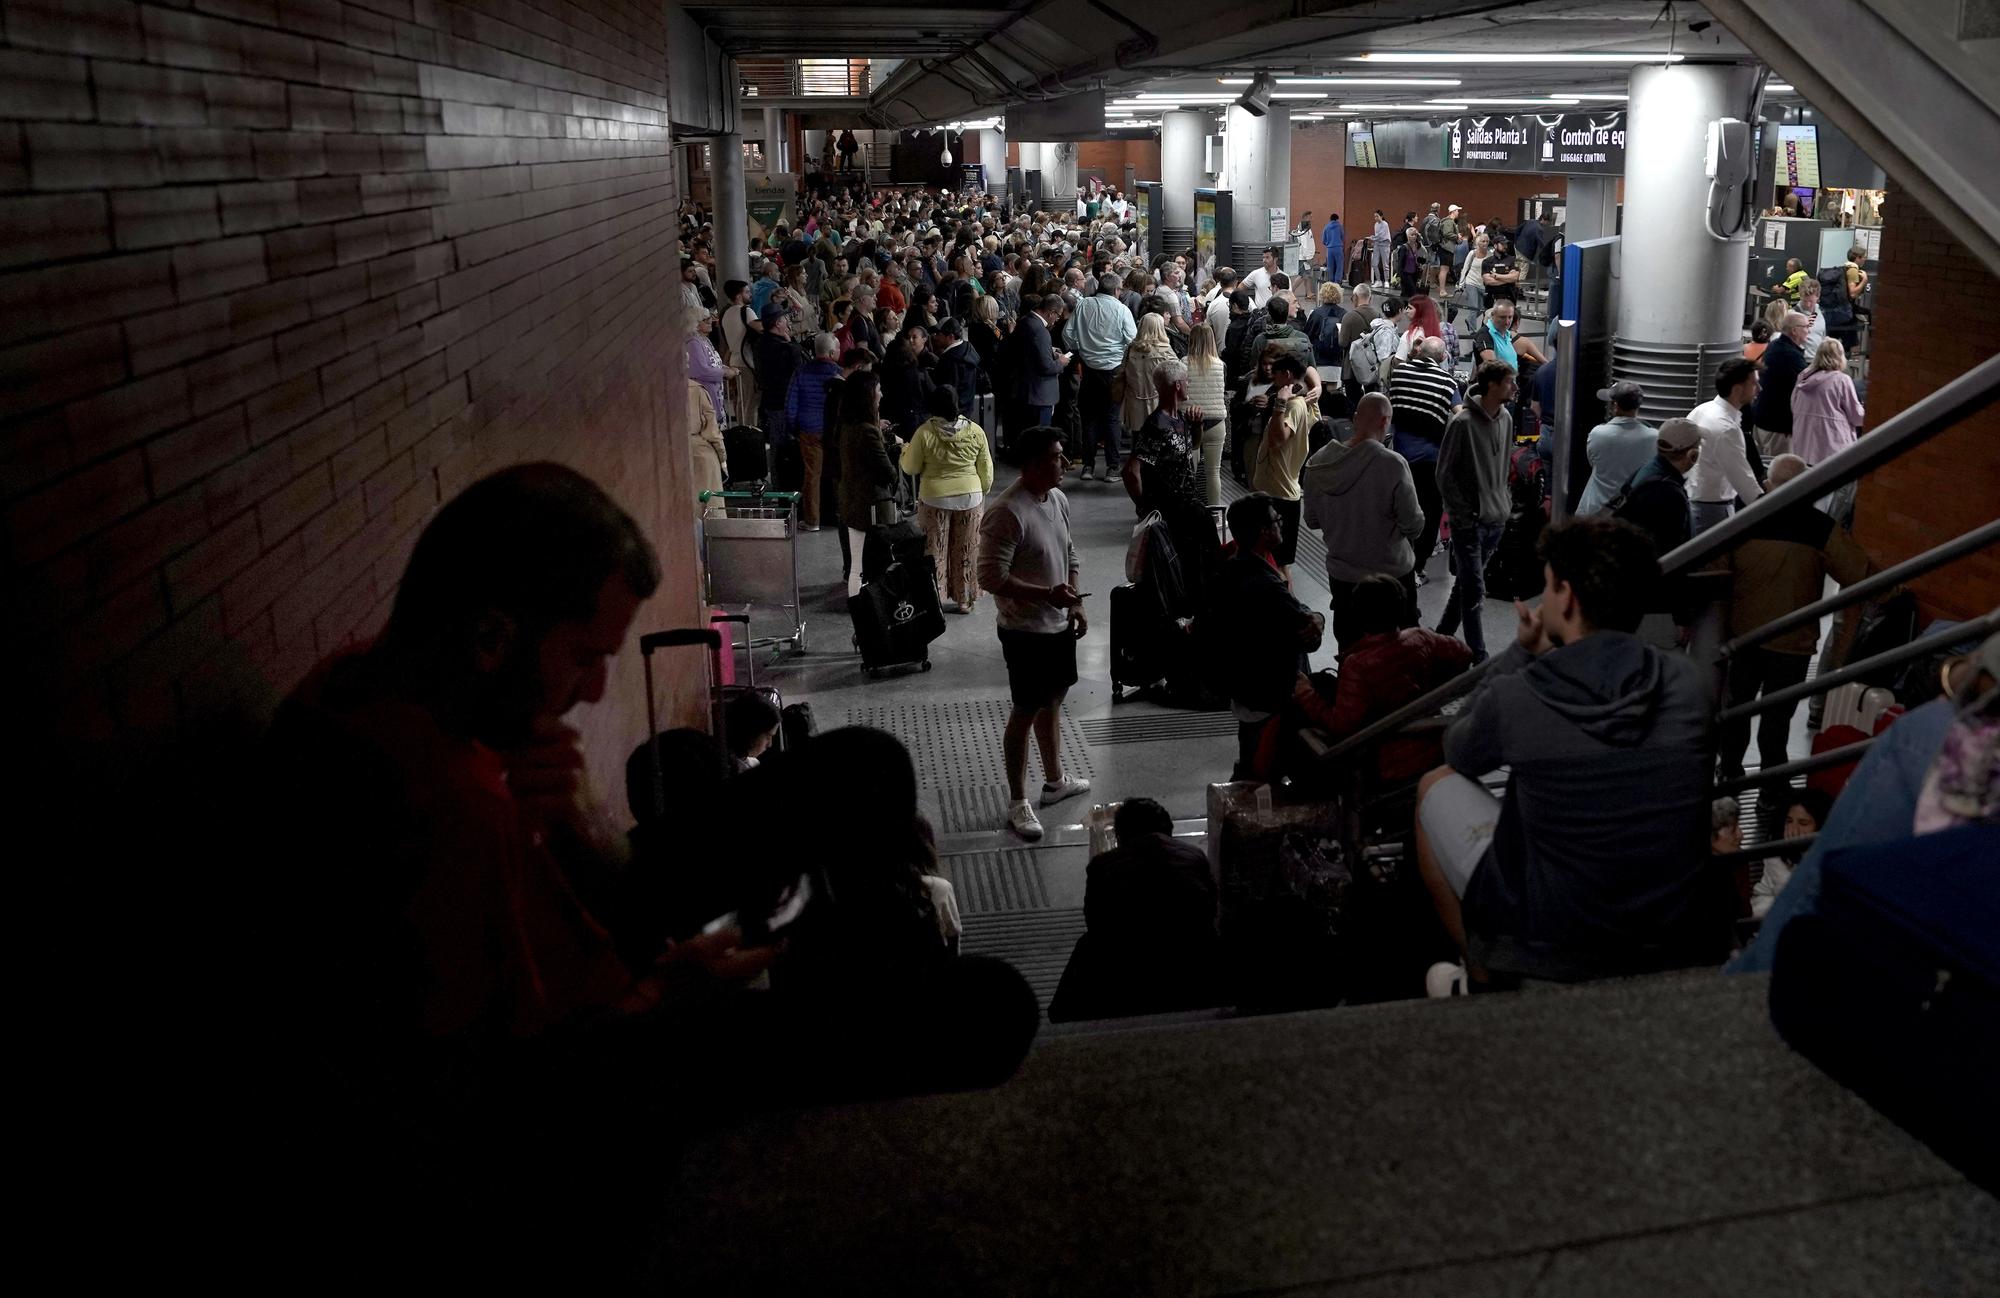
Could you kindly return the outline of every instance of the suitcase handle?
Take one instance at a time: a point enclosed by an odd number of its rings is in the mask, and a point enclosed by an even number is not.
[[[701,645],[708,649],[711,662],[711,721],[718,743],[727,751],[726,721],[715,696],[721,679],[721,656],[724,637],[712,627],[676,628],[644,634],[640,637],[648,730],[647,743],[651,754],[650,790],[656,817],[665,814],[665,791],[659,748],[659,732],[651,658],[655,649]]]
[[[722,642],[720,633],[711,628],[679,628],[644,634],[640,638],[640,648],[643,655],[650,656],[654,649],[703,645],[719,652]],[[724,615],[715,620],[738,617],[742,615]]]

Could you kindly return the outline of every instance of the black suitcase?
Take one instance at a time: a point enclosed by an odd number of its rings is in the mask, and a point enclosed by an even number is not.
[[[864,584],[859,593],[848,600],[856,646],[861,653],[863,671],[873,673],[895,666],[918,665],[924,671],[930,670],[927,645],[945,632],[945,621],[929,561],[918,564],[894,563],[874,581]]]
[[[1114,701],[1122,699],[1125,689],[1144,690],[1168,678],[1174,666],[1171,637],[1179,631],[1160,602],[1155,588],[1127,583],[1112,589],[1110,596],[1110,670]]]
[[[1486,563],[1485,582],[1486,598],[1505,600],[1530,599],[1542,592],[1545,584],[1537,545],[1547,522],[1539,504],[1516,504],[1503,530],[1502,539]]]
[[[1922,837],[1833,852],[1825,856],[1817,909],[1787,922],[1778,940],[1770,986],[1773,1025],[1789,1044],[1990,1191],[2000,1193],[2000,1125],[1992,1114],[1993,1079],[2000,1074],[2000,889],[1994,888],[1994,863],[2000,860],[2000,826],[1974,824]]]
[[[748,425],[736,425],[724,430],[727,484],[732,489],[755,490],[768,483],[771,476],[768,442],[762,429]]]
[[[880,525],[869,529],[865,534],[861,559],[861,577],[864,584],[875,580],[895,564],[919,564],[928,562],[927,540],[921,528],[914,520],[907,519],[891,524]]]

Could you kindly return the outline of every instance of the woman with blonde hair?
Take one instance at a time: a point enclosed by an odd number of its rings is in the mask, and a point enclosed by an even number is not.
[[[1166,336],[1164,317],[1156,312],[1148,312],[1139,318],[1137,335],[1128,348],[1124,364],[1124,395],[1120,415],[1123,428],[1136,430],[1157,406],[1158,399],[1151,375],[1159,363],[1177,359]]]
[[[1853,444],[1866,417],[1851,377],[1846,372],[1846,350],[1840,340],[1829,338],[1820,344],[1807,371],[1796,382],[1792,396],[1793,431],[1789,450],[1811,466],[1819,465]],[[1856,484],[1849,483],[1818,502],[1818,507],[1844,524],[1851,514]]]
[[[1228,435],[1227,413],[1228,407],[1224,364],[1219,354],[1213,332],[1205,327],[1190,330],[1187,364],[1187,405],[1201,411],[1198,435],[1205,478],[1207,503],[1212,507],[1224,505],[1221,482],[1221,466]]]

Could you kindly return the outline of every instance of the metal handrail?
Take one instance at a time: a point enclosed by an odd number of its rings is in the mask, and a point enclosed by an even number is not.
[[[1825,496],[1944,432],[1991,402],[2000,391],[2000,356],[1992,357],[1967,371],[1825,461],[1661,557],[1662,572],[1669,577],[1691,569],[1730,549],[1774,512],[1792,504]]]
[[[1764,859],[1797,851],[1801,856],[1820,835],[1816,833],[1788,839],[1782,838],[1768,839],[1761,843],[1729,853],[1715,854],[1710,859],[1710,865],[1729,865],[1739,862]]]
[[[1876,741],[1878,736],[1871,736],[1863,740],[1786,763],[1716,785],[1713,791],[1717,797],[1772,783],[1787,782],[1795,775],[1805,774],[1859,760]]]
[[[1725,658],[1802,625],[1815,624],[1825,615],[1862,601],[1965,556],[2000,540],[2000,518],[1992,522],[1903,562],[1842,588],[1831,595],[1778,618],[1723,645],[1720,651]]]
[[[1897,665],[1969,640],[1980,640],[2000,629],[2000,607],[1977,619],[1941,628],[1906,644],[1829,673],[1723,711],[1716,720],[1724,722],[1761,713],[1831,689],[1871,673],[1880,668]]]
[[[1333,746],[1323,756],[1322,761],[1334,762],[1404,727],[1407,722],[1427,717],[1444,704],[1470,691],[1495,659],[1490,659],[1389,713]]]

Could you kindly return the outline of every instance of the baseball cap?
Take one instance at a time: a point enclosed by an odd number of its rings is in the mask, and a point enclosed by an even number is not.
[[[1679,451],[1698,445],[1701,439],[1701,430],[1699,425],[1687,418],[1674,418],[1663,422],[1658,433],[1658,443],[1661,448]]]
[[[1616,381],[1607,388],[1598,390],[1596,394],[1598,400],[1611,402],[1622,407],[1636,407],[1643,401],[1643,389],[1636,383],[1628,380]]]
[[[787,318],[787,313],[785,307],[775,304],[767,304],[761,315],[761,323],[768,325],[779,320]]]
[[[1462,206],[1454,203],[1448,205],[1447,210],[1449,212],[1458,212],[1463,210]]]

